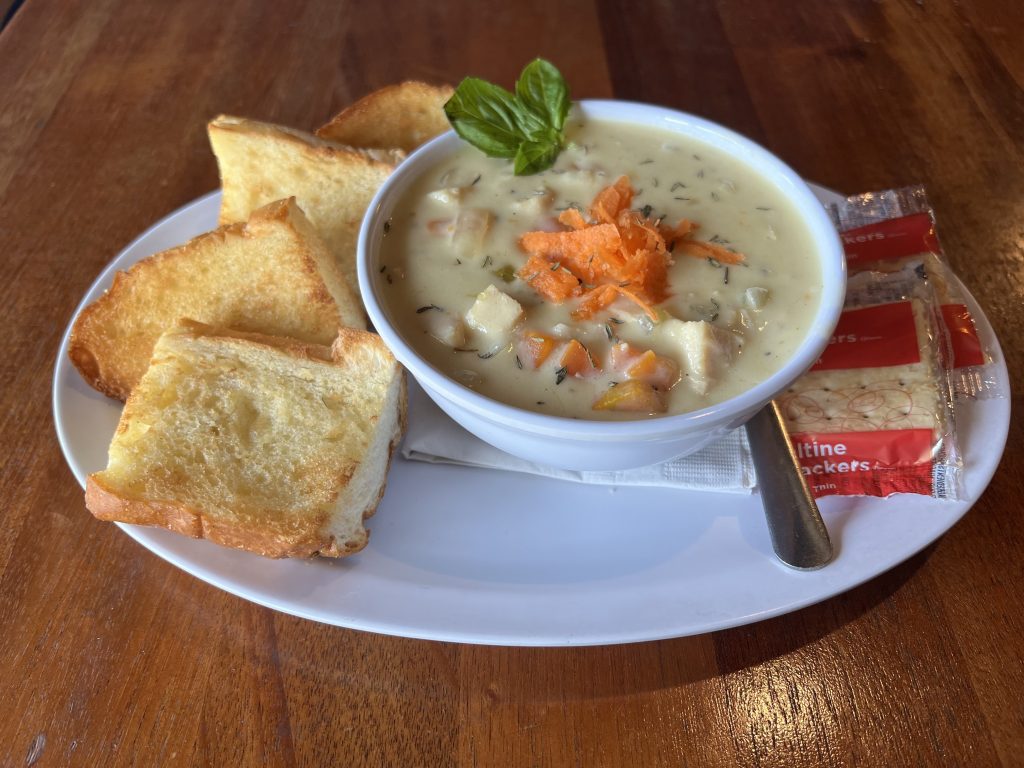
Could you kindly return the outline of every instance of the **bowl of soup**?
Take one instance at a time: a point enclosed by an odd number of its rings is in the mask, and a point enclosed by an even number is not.
[[[488,157],[450,132],[426,144],[405,160],[377,193],[362,224],[357,257],[360,290],[371,321],[391,350],[438,406],[476,437],[523,459],[568,469],[591,470],[629,469],[692,453],[736,428],[812,366],[829,341],[842,308],[846,274],[840,241],[826,211],[796,173],[764,148],[717,124],[669,109],[618,101],[583,101],[575,104],[566,125],[566,145],[551,168],[535,175],[515,176],[509,160]]]

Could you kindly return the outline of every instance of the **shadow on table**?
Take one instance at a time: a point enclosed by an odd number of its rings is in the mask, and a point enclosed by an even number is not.
[[[935,548],[934,543],[900,565],[860,586],[834,598],[789,614],[754,624],[712,634],[715,646],[719,673],[728,674],[774,660],[820,641],[835,631],[859,619],[901,589],[927,560]]]
[[[705,635],[629,645],[576,648],[497,648],[458,646],[464,687],[471,696],[481,696],[493,704],[606,699],[637,696],[649,692],[670,689],[733,673],[783,657],[818,642],[830,634],[859,619],[903,587],[930,555],[931,547],[891,571],[843,595],[787,615],[748,626]]]
[[[253,625],[235,621],[219,628],[231,637],[230,645],[270,654],[275,666],[294,681],[336,688],[361,696],[384,694],[411,701],[421,698],[442,700],[460,694],[487,705],[565,701],[600,701],[676,688],[757,667],[814,645],[865,616],[899,590],[929,558],[931,546],[908,561],[845,594],[789,614],[742,627],[697,636],[634,644],[565,648],[492,647],[388,637],[322,625],[252,607],[248,617],[262,629],[253,634]],[[840,541],[844,521],[833,515],[829,522]],[[871,624],[872,642],[887,629]],[[856,637],[847,644],[856,648]]]
[[[212,611],[209,633],[221,641],[208,644],[224,653],[223,663],[213,665],[227,675],[242,658],[267,675],[280,677],[297,697],[304,690],[312,701],[326,696],[344,703],[385,700],[401,710],[417,710],[426,705],[467,709],[485,722],[495,708],[522,707],[521,717],[532,724],[574,702],[618,711],[624,706],[643,711],[645,694],[684,688],[703,681],[713,681],[691,705],[719,699],[734,685],[744,686],[757,667],[764,664],[783,686],[812,684],[822,670],[844,665],[842,655],[874,642],[898,649],[906,629],[878,607],[905,585],[930,556],[931,547],[886,574],[829,601],[753,625],[703,635],[637,644],[566,648],[488,647],[389,637],[318,624],[239,601],[237,614]],[[182,581],[180,613],[187,615],[202,588],[193,580]],[[828,639],[837,629],[843,641]],[[799,653],[815,646],[813,655]],[[743,679],[729,682],[738,673]]]

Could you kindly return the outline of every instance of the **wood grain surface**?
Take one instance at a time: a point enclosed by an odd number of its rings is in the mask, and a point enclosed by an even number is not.
[[[330,627],[271,612],[219,591],[162,562],[112,526],[92,520],[57,444],[50,409],[50,385],[59,339],[78,300],[106,262],[149,224],[218,184],[203,126],[223,111],[310,128],[372,88],[407,78],[454,82],[468,72],[509,84],[527,59],[540,54],[558,63],[578,96],[613,96],[681,107],[734,127],[770,147],[806,177],[848,193],[922,182],[928,186],[951,259],[996,326],[1015,382],[1024,370],[1024,45],[1024,4],[1002,0],[837,2],[540,2],[182,2],[26,0],[0,34],[0,293],[2,425],[0,544],[0,766],[130,765],[629,766],[1024,766],[1024,564],[1020,514],[1024,490],[1024,429],[1016,421],[1001,469],[973,512],[927,551],[848,594],[781,618],[711,635],[627,646],[549,650],[476,647],[384,637]]]

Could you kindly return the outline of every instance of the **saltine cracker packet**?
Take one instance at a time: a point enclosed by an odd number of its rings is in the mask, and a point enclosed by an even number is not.
[[[829,207],[842,239],[848,267],[851,275],[864,270],[881,271],[898,270],[910,262],[923,262],[937,299],[942,323],[949,338],[951,357],[947,364],[954,393],[959,398],[983,398],[1004,396],[992,371],[993,356],[980,341],[973,316],[966,304],[962,289],[951,269],[937,237],[934,212],[921,185],[859,194]]]
[[[832,495],[888,496],[897,493],[913,493],[944,499],[960,498],[962,463],[957,447],[948,366],[949,342],[925,265],[918,260],[891,272],[866,271],[850,276],[846,304],[831,341],[815,365],[778,398],[791,441],[811,491],[817,497]]]

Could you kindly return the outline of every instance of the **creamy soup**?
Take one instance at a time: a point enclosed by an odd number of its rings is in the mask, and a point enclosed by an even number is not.
[[[713,148],[666,131],[613,122],[569,118],[567,144],[553,168],[533,176],[513,176],[510,161],[489,158],[468,144],[430,169],[406,191],[385,227],[378,279],[380,300],[406,341],[436,367],[464,385],[497,400],[532,411],[578,418],[634,418],[688,412],[735,396],[774,373],[803,340],[819,302],[821,282],[810,235],[796,211],[772,185],[747,166]],[[635,249],[638,233],[647,246]]]

